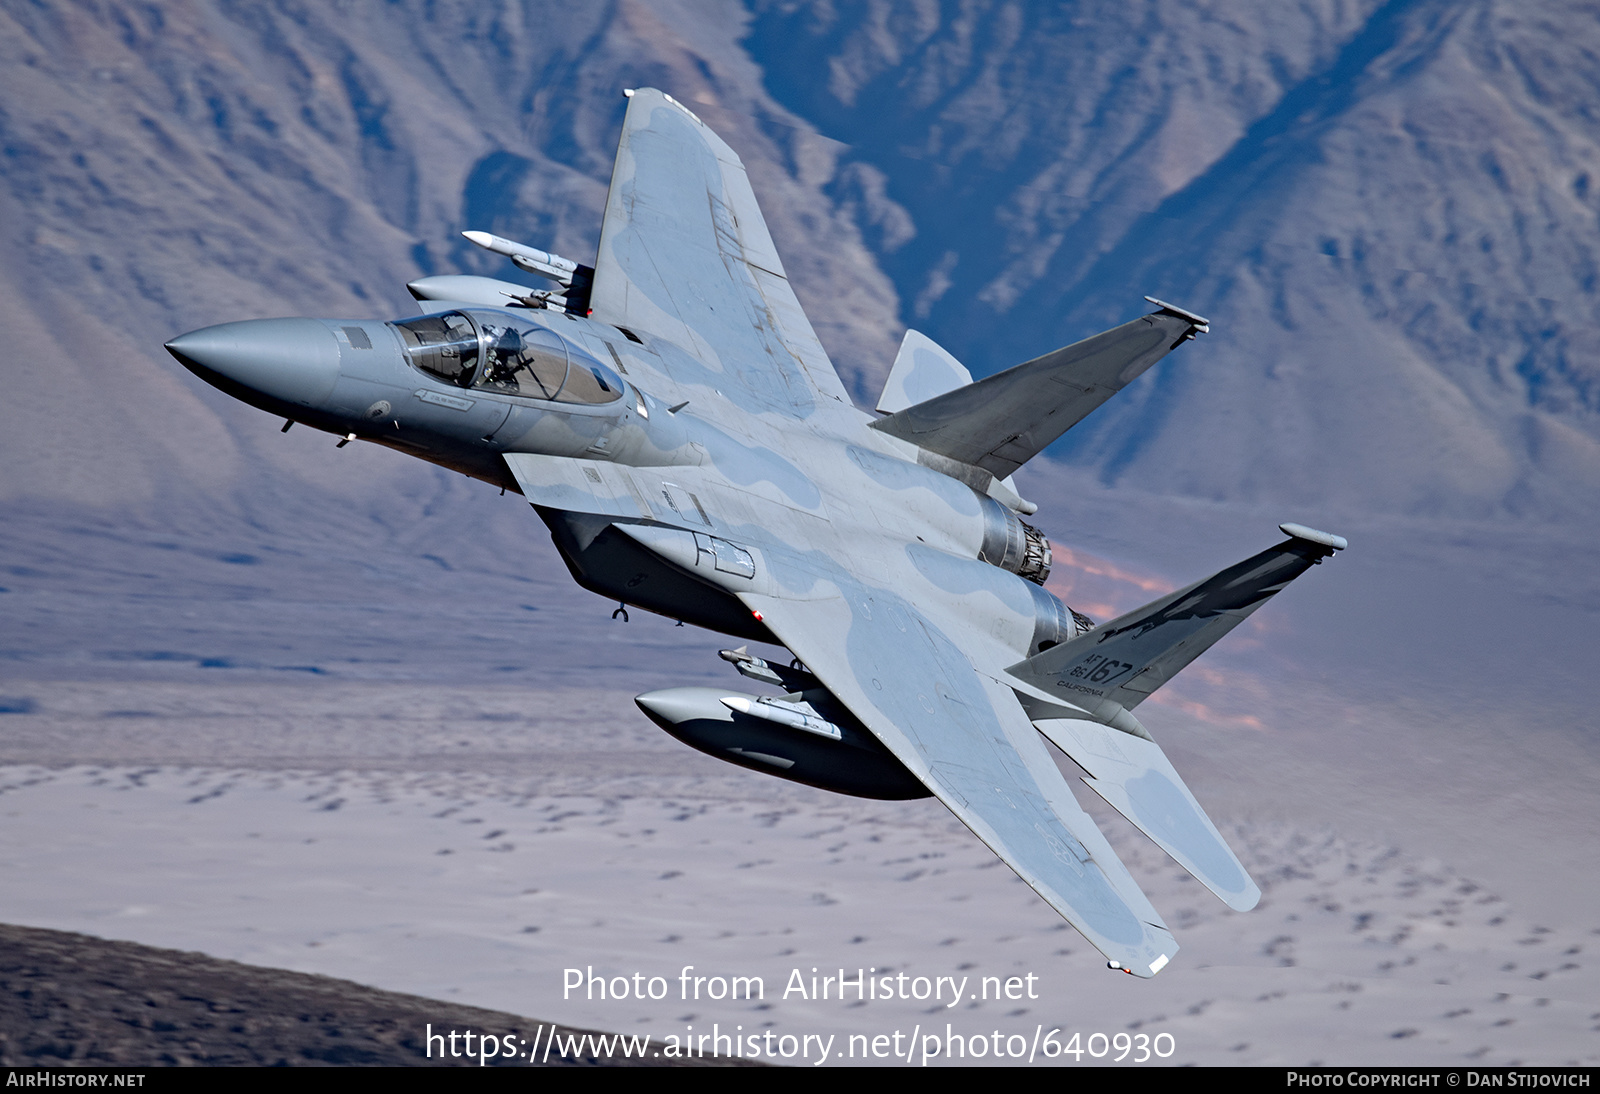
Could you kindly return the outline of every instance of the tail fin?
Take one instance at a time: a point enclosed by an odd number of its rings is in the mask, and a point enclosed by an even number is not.
[[[1279,525],[1290,539],[1199,582],[1150,603],[1009,668],[1009,675],[1099,716],[1095,710],[1108,702],[1131,710],[1300,574],[1347,545],[1345,539],[1296,524]]]
[[[971,384],[971,374],[954,356],[921,332],[908,328],[876,406],[879,411],[892,414]]]
[[[933,395],[873,423],[873,427],[937,454],[987,471],[1003,480],[1178,345],[1210,327],[1203,318],[1162,303],[1157,312],[984,379]],[[906,355],[904,346],[894,368],[897,374]]]
[[[1088,716],[1036,718],[1035,726],[1090,774],[1085,782],[1232,908],[1247,910],[1259,900],[1259,890],[1156,743],[1128,711],[1162,685],[1296,577],[1347,545],[1345,539],[1295,524],[1283,524],[1288,540],[1195,584],[1164,597],[1043,652],[1006,670],[1018,681],[1084,710]]]

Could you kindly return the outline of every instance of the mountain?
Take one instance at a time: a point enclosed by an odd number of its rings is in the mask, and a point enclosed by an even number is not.
[[[820,327],[846,371],[878,368],[894,354],[893,290],[815,180],[792,174],[795,164],[826,176],[832,151],[761,93],[757,69],[732,41],[744,19],[737,6],[456,4],[305,6],[298,5],[7,4],[3,10],[0,209],[6,259],[0,309],[14,349],[0,425],[7,450],[0,497],[136,508],[170,492],[235,508],[288,472],[304,488],[347,502],[435,473],[405,460],[389,460],[382,483],[352,484],[265,431],[259,415],[199,386],[159,348],[175,333],[227,319],[288,314],[413,314],[403,283],[423,273],[508,270],[458,237],[461,229],[483,228],[591,261],[627,86],[655,83],[675,88],[747,152],[777,234]]]
[[[1341,840],[1383,839],[1395,948],[1413,928],[1419,954],[1463,909],[1495,928],[1514,897],[1518,955],[1494,979],[1440,951],[1408,972],[1360,942],[1359,965],[1304,942],[1301,970],[1233,978],[1257,953],[1255,918],[1195,986],[1192,1025],[1227,1032],[1259,1021],[1246,1006],[1295,986],[1309,1016],[1332,1013],[1326,986],[1364,983],[1394,1007],[1299,1023],[1354,1059],[1433,1059],[1435,1029],[1409,1012],[1469,1016],[1513,1061],[1577,1059],[1541,1053],[1593,1009],[1545,927],[1592,931],[1593,848],[1582,834],[1598,788],[1593,660],[1600,637],[1600,402],[1595,271],[1600,264],[1600,13],[1573,0],[1118,0],[608,0],[588,5],[506,0],[166,0],[0,0],[0,326],[7,334],[0,416],[0,692],[11,764],[116,766],[293,767],[311,755],[417,775],[418,796],[477,755],[527,804],[536,770],[583,771],[582,794],[726,799],[700,823],[720,826],[728,872],[686,876],[685,916],[710,925],[705,894],[755,893],[737,826],[767,816],[772,783],[688,752],[634,747],[629,695],[654,687],[730,680],[716,636],[635,611],[631,624],[573,584],[539,520],[518,500],[394,452],[282,424],[200,383],[160,348],[175,333],[230,320],[279,315],[412,315],[407,280],[452,271],[533,280],[458,237],[477,228],[590,260],[628,87],[659,86],[692,107],[742,155],[797,292],[857,401],[871,406],[906,325],[928,332],[983,376],[1143,313],[1145,293],[1208,316],[1213,323],[1016,476],[1057,548],[1052,588],[1101,619],[1263,549],[1286,518],[1347,535],[1352,546],[1239,629],[1151,703],[1149,723],[1218,819],[1247,821],[1263,870],[1305,886],[1278,905],[1285,932],[1264,951],[1274,967],[1305,928],[1363,939],[1374,869],[1343,874]],[[1011,959],[1033,948],[977,874],[960,919]],[[882,816],[828,800],[804,823],[832,883],[840,818],[878,842]],[[733,900],[745,942],[772,953],[771,930],[826,915],[778,887],[788,911]],[[97,846],[77,807],[33,852]],[[198,909],[194,843],[155,839]],[[608,912],[569,960],[629,951]],[[104,882],[91,857],[57,892],[74,910]],[[679,936],[650,919],[638,951],[677,961]],[[607,813],[579,875],[623,852]],[[911,828],[870,856],[945,853]],[[1453,1002],[1390,990],[1435,968]],[[1119,1013],[1160,1030],[1170,995]],[[882,894],[855,880],[843,865],[844,911]],[[1283,1048],[1254,1027],[1227,1045]],[[1092,1029],[1099,996],[1070,987]],[[387,922],[429,950],[439,933]],[[158,830],[122,822],[133,846]]]
[[[201,661],[272,662],[260,634],[316,634],[328,653],[283,655],[296,664],[372,642],[338,622],[400,600],[420,606],[385,635],[415,636],[412,668],[490,662],[464,645],[442,663],[427,628],[492,587],[503,603],[556,607],[531,633],[517,608],[473,641],[562,642],[561,614],[610,612],[572,586],[531,513],[420,461],[279,424],[197,382],[159,348],[173,334],[224,320],[276,315],[410,315],[407,279],[458,270],[529,279],[458,237],[478,227],[586,260],[592,255],[626,86],[661,85],[689,104],[741,151],[802,301],[858,400],[870,405],[906,323],[928,331],[982,375],[1141,313],[1144,292],[1210,316],[1215,328],[1152,370],[1019,476],[1055,541],[1139,565],[1148,579],[1182,583],[1284,518],[1381,537],[1334,587],[1345,614],[1333,636],[1369,634],[1384,610],[1420,620],[1409,634],[1424,642],[1436,608],[1490,572],[1521,642],[1549,632],[1539,606],[1565,604],[1561,634],[1591,633],[1593,493],[1600,476],[1594,273],[1599,227],[1594,116],[1600,19],[1583,6],[1434,3],[1073,4],[624,0],[578,7],[528,3],[162,4],[11,0],[0,7],[0,314],[10,345],[0,417],[0,534],[13,559],[11,623],[18,657],[98,643],[170,653],[192,614],[230,622],[205,642],[183,640]],[[660,639],[613,639],[654,670],[687,669],[682,630]],[[301,605],[318,623],[244,624],[240,602]],[[1396,607],[1381,574],[1437,573],[1424,602]],[[1441,546],[1483,556],[1461,567],[1434,562]],[[112,641],[92,605],[119,598]]]
[[[764,0],[747,42],[776,98],[852,148],[829,191],[856,219],[901,293],[905,316],[983,374],[1136,315],[1145,292],[1209,316],[1215,329],[1072,433],[1057,454],[1108,482],[1206,498],[1308,504],[1333,510],[1564,521],[1589,518],[1600,471],[1600,355],[1590,334],[1600,319],[1599,195],[1600,19],[1591,5],[1394,0],[1384,3],[921,3],[878,0],[844,6]]]

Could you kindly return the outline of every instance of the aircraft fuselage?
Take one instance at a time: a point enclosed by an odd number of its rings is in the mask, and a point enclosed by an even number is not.
[[[657,354],[682,352],[646,336],[555,309],[494,308],[438,302],[438,313],[395,321],[297,318],[242,321],[197,330],[167,343],[170,351],[196,375],[229,394],[269,413],[342,437],[383,445],[513,492],[522,493],[504,458],[509,454],[530,453],[649,468],[746,460],[756,476],[782,477],[757,465],[784,462],[750,437],[700,418],[692,401],[669,403],[642,387],[672,388]],[[661,558],[595,515],[535,505],[577,583],[611,600],[744,639],[775,642],[767,628],[726,591]],[[1016,518],[971,487],[891,451],[898,443],[867,429],[868,415],[853,410],[861,428],[857,437],[812,437],[893,484],[892,493],[904,495],[908,482],[954,503],[896,513],[896,532],[943,551],[1013,569],[1019,540]],[[1014,641],[1020,656],[1074,633],[1068,610],[1038,585],[1001,572],[984,572],[985,580],[1025,586],[1035,610]],[[694,523],[699,500],[687,492],[664,500]],[[820,509],[829,484],[818,482]]]

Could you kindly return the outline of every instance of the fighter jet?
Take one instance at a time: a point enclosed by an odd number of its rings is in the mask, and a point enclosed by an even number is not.
[[[1146,697],[1300,574],[1347,545],[1343,538],[1286,522],[1283,540],[1235,566],[1100,625],[1045,590],[1052,554],[1011,474],[1165,355],[1210,328],[1205,318],[1164,302],[1121,326],[980,380],[924,334],[908,331],[873,414],[854,406],[793,292],[739,157],[686,107],[656,89],[630,95],[593,266],[478,231],[465,235],[551,283],[545,290],[483,277],[433,275],[409,284],[422,314],[388,320],[289,318],[226,323],[178,336],[166,348],[198,377],[266,412],[339,436],[388,446],[522,495],[545,524],[577,583],[615,602],[791,652],[788,665],[735,649],[722,654],[742,676],[779,690],[775,695],[701,687],[662,689],[636,698],[648,717],[686,744],[739,766],[841,793],[890,800],[934,795],[1121,971],[1149,978],[1179,949],[1165,923],[1073,795],[1046,742],[1083,769],[1083,781],[1232,908],[1247,910],[1259,890],[1134,711]]]

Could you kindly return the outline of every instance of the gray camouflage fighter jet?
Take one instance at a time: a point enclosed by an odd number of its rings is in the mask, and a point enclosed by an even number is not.
[[[1133,711],[1155,690],[1294,578],[1347,544],[1340,537],[1287,523],[1283,542],[1213,576],[1099,626],[1045,591],[1051,552],[1010,474],[1174,348],[1208,329],[1206,319],[1156,300],[1149,315],[976,382],[950,354],[916,331],[908,332],[873,416],[853,406],[788,283],[739,158],[690,111],[659,90],[632,91],[593,267],[480,232],[467,236],[555,283],[548,292],[482,277],[430,276],[409,285],[424,314],[394,321],[277,319],[222,324],[179,336],[166,347],[200,378],[261,409],[342,437],[381,443],[523,495],[544,522],[578,583],[615,601],[748,640],[784,645],[797,659],[786,667],[734,649],[722,654],[743,676],[782,689],[778,697],[702,687],[656,690],[636,700],[650,718],[690,746],[748,768],[843,793],[889,799],[934,795],[1107,957],[1112,968],[1149,978],[1176,954],[1176,940],[1074,796],[1044,742],[1052,742],[1086,772],[1085,782],[1231,907],[1251,909],[1260,892]]]

